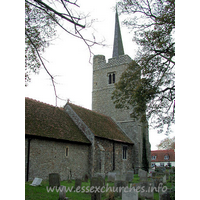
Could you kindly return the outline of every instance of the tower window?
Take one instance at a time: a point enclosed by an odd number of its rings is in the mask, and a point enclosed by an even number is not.
[[[109,73],[108,76],[109,78],[108,83],[110,84],[115,83],[115,73],[113,72],[114,73]]]
[[[113,83],[112,82],[112,76],[113,75],[109,74],[109,84]]]
[[[113,83],[115,83],[115,73],[113,73]]]

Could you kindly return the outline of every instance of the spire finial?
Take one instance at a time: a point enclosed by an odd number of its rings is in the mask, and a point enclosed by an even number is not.
[[[118,59],[119,55],[124,55],[124,51],[123,46],[121,34],[119,21],[117,8],[117,4],[116,3],[116,7],[115,22],[115,29],[114,38],[113,53],[113,57],[112,55],[113,59],[115,57],[117,57]]]

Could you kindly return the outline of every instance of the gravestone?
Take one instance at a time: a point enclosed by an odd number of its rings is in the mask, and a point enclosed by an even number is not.
[[[39,186],[41,184],[42,180],[41,178],[34,178],[33,182],[31,182],[33,183],[29,185],[33,186]]]
[[[103,178],[104,180],[105,178],[105,173],[100,173],[98,172],[94,174],[94,177],[99,177],[99,176]]]
[[[147,177],[141,177],[140,180],[140,182],[146,182],[148,180]]]
[[[175,197],[175,192],[173,195],[173,193],[170,189],[166,189],[168,190],[164,192],[160,191],[159,194],[159,200],[171,200],[174,198],[170,197],[174,195]]]
[[[132,182],[132,181],[134,177],[134,172],[132,171],[127,171],[125,179],[127,182]]]
[[[138,175],[141,179],[142,176],[142,178],[147,177],[147,172],[141,169],[139,169]]]
[[[156,171],[162,173],[164,173],[166,170],[166,168],[164,167],[156,167]]]
[[[126,174],[120,173],[116,173],[115,177],[115,181],[126,181]]]
[[[148,199],[154,199],[154,189],[153,184],[154,186],[153,182],[141,182],[140,185],[141,189],[140,192],[140,196],[145,198]]]
[[[163,177],[165,174],[166,173],[156,172],[156,177]]]
[[[176,174],[172,173],[170,175],[170,182],[173,183],[175,182],[175,175]]]
[[[83,182],[88,182],[89,177],[88,176],[86,173],[83,177]]]
[[[115,180],[114,185],[115,189],[115,193],[117,197],[118,196],[122,197],[122,192],[123,188],[128,187],[128,183],[126,181],[120,180]]]
[[[158,177],[154,177],[156,178],[153,178],[154,187],[159,193],[158,188],[160,188],[161,190],[160,186],[163,186],[163,178]]]
[[[114,182],[115,180],[115,178],[116,172],[108,172],[108,182]]]
[[[114,172],[119,175],[120,173],[121,175],[121,171],[118,170],[114,171]]]
[[[166,192],[164,193],[159,193],[159,200],[171,200],[170,195],[170,193]]]
[[[166,180],[169,180],[170,176],[170,174],[167,170],[165,173],[166,177]]]
[[[172,173],[175,173],[175,167],[172,167]]]
[[[59,189],[59,200],[65,200],[66,198],[66,186],[60,186]]]
[[[153,177],[153,173],[156,171],[152,169],[149,169],[148,177]]]
[[[82,180],[80,179],[75,179],[75,190],[79,187],[81,190]]]
[[[134,167],[134,173],[137,174],[139,173],[139,168],[138,167]]]
[[[136,191],[132,188],[125,188],[127,189],[123,189],[122,192],[122,200],[138,200],[138,192]]]
[[[162,168],[163,172],[164,173],[165,173],[166,169],[165,167]]]
[[[148,177],[152,177],[152,172],[150,173],[148,173]]]
[[[141,191],[140,190],[140,184],[142,183],[138,182],[140,183],[132,183],[130,184],[130,188],[133,188],[138,191],[137,192]]]
[[[162,183],[166,183],[167,181],[166,175],[167,174],[163,173],[156,172],[156,175],[151,178],[156,179],[162,179]]]
[[[152,177],[155,177],[156,176],[156,172],[152,172]]]
[[[164,175],[163,178],[163,183],[165,184],[167,182],[166,177],[166,175]]]
[[[149,169],[149,173],[152,173],[156,171],[153,169]]]
[[[100,177],[103,182],[103,186],[105,186],[105,173],[96,173],[95,172],[94,177]]]
[[[99,187],[102,188],[104,183],[104,181],[102,177],[92,177],[91,179],[90,186],[90,190],[93,186],[93,192],[91,194],[91,200],[101,200],[101,192],[95,190],[97,189],[94,189]]]
[[[49,175],[49,187],[54,187],[55,186],[59,187],[60,185],[60,175],[57,173],[52,173],[50,174]]]
[[[68,178],[68,182],[71,183],[72,181],[71,182],[72,177],[72,173],[70,168],[67,167],[68,171],[67,169],[68,173],[68,176],[67,174]]]

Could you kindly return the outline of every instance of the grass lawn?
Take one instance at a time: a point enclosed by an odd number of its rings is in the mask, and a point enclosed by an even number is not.
[[[55,191],[57,190],[47,192],[49,191],[46,190],[49,189],[49,182],[47,181],[42,181],[42,184],[43,185],[34,187],[35,186],[30,186],[31,182],[26,182],[25,185],[25,199],[28,200],[47,200],[45,199],[52,200],[58,200],[59,196],[59,192]],[[71,192],[68,191],[66,194],[66,197],[69,197],[70,200],[89,200],[91,199],[91,195],[88,193],[80,191],[80,192],[73,191]],[[61,185],[65,186],[70,189],[75,185],[75,181],[73,179],[71,183],[70,183],[67,181],[61,181]],[[86,182],[82,182],[82,189],[83,187],[86,192],[87,185],[89,189],[90,183],[90,181]],[[102,193],[102,200],[108,199],[109,195],[107,191],[107,193],[105,192],[106,193]],[[139,178],[137,174],[134,175],[133,183],[137,183],[139,182]],[[159,200],[159,194],[154,192],[154,198],[155,200]],[[110,188],[114,186],[114,183],[109,183],[107,181],[107,177],[106,180],[106,184],[108,183]],[[169,188],[173,187],[171,186],[173,185],[169,182],[167,182],[166,186]],[[118,197],[117,199],[115,196],[115,200],[119,200],[122,199]]]
[[[52,191],[49,191],[48,193],[47,188],[49,189],[49,182],[47,181],[42,181],[42,185],[40,186],[36,186],[36,187],[29,185],[32,183],[30,182],[26,182],[25,185],[25,199],[28,200],[42,200],[46,199],[51,200],[58,200],[59,196],[59,191],[58,193],[55,189],[52,193]],[[91,199],[91,195],[89,193],[83,192],[82,191],[78,192],[72,190],[72,192],[68,192],[66,193],[66,197],[69,197],[70,200],[89,200]],[[61,185],[65,186],[70,189],[75,185],[75,181],[73,179],[71,183],[68,183],[68,181],[61,181]],[[82,189],[84,185],[85,186],[84,189],[86,192],[86,187],[89,186],[90,186],[90,181],[86,182],[82,182]],[[107,199],[108,197],[108,193],[102,193],[102,200]],[[109,186],[112,187],[114,186],[114,183],[109,183]],[[120,198],[116,198],[116,200],[120,200]]]

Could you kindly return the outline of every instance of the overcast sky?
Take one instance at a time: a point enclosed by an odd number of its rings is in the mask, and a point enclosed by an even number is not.
[[[90,55],[87,47],[84,42],[58,29],[57,34],[57,39],[51,42],[52,43],[45,51],[43,57],[47,60],[46,65],[51,74],[55,76],[57,93],[59,97],[66,100],[66,101],[58,100],[58,106],[63,106],[69,98],[72,103],[91,109],[92,103],[92,65],[89,61]],[[95,19],[92,28],[83,31],[83,35],[86,37],[90,37],[92,32],[99,41],[105,39],[104,43],[108,46],[104,47],[96,45],[91,49],[95,55],[100,54],[105,55],[107,60],[112,57],[112,48],[114,37],[115,8],[116,0],[103,0],[99,1],[89,0],[80,0],[76,3],[81,7],[77,10],[86,14],[90,14],[88,20]],[[53,88],[49,77],[46,73],[44,69],[41,69],[39,75],[31,75],[31,81],[25,89],[25,96],[53,105],[55,105],[55,97]],[[128,54],[133,60],[137,50],[137,45],[132,41],[133,33],[120,23],[121,24],[121,32],[125,54]],[[158,135],[156,131],[150,129],[149,133],[152,150],[157,149],[155,145],[159,144],[160,140],[164,139],[166,135]],[[120,22],[128,16],[119,15]],[[173,133],[170,137],[175,135]]]

